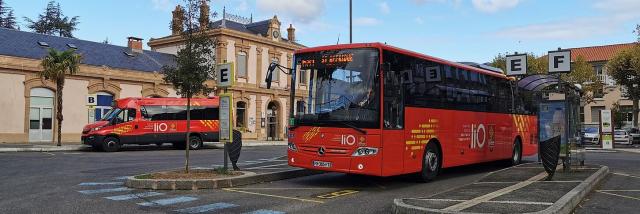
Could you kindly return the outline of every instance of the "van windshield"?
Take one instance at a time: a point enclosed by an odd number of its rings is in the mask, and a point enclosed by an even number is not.
[[[114,108],[113,108],[108,111],[108,112],[104,114],[104,117],[100,120],[103,121],[109,121],[120,113],[122,109]]]

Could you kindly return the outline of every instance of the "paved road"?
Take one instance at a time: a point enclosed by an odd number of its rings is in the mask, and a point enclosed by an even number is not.
[[[384,178],[329,173],[293,179],[220,190],[190,191],[154,191],[125,189],[122,185],[121,177],[151,171],[183,167],[183,151],[167,150],[144,150],[113,153],[79,152],[67,153],[63,152],[49,153],[0,153],[0,190],[0,213],[193,213],[197,212],[226,213],[386,213],[390,211],[393,198],[423,196],[445,191],[451,188],[475,181],[487,173],[505,167],[495,163],[470,166],[445,170],[438,180],[428,183],[417,183],[412,176],[403,176]],[[252,163],[284,156],[286,147],[281,146],[244,148],[240,161],[244,163]],[[222,150],[202,150],[192,152],[192,166],[209,166],[222,163]]]
[[[592,151],[587,153],[586,162],[594,164],[606,165],[610,168],[610,173],[596,190],[588,195],[586,199],[582,202],[574,212],[577,213],[620,213],[637,213],[640,208],[640,153],[635,153],[616,151]]]

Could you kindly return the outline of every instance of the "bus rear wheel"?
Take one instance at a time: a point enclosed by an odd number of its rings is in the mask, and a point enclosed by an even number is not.
[[[196,135],[191,135],[189,139],[189,142],[190,150],[197,150],[202,148],[203,143],[200,137]]]
[[[108,137],[104,139],[101,146],[103,151],[108,152],[117,152],[120,148],[120,144],[118,139],[114,137]]]
[[[441,166],[442,155],[436,143],[430,141],[427,145],[423,154],[422,169],[420,175],[421,181],[426,182],[433,180],[438,174],[440,170],[442,165]]]
[[[518,165],[521,163],[522,159],[522,145],[519,139],[516,139],[514,143],[511,160],[511,165],[513,166]]]

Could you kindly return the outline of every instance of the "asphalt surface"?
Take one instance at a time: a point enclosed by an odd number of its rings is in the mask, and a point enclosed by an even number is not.
[[[636,153],[620,151],[588,151],[585,162],[591,164],[605,165],[609,167],[610,172],[597,189],[589,194],[583,201],[574,211],[574,213],[616,213],[620,214],[625,213],[638,213],[640,209],[640,153]],[[639,150],[633,146],[621,146],[615,145],[619,148],[631,148]]]
[[[504,168],[502,164],[492,163],[447,169],[438,179],[429,183],[420,183],[412,176],[399,176],[386,178],[329,173],[227,189],[188,191],[155,191],[126,189],[122,184],[122,177],[154,171],[183,167],[184,161],[184,151],[165,149],[136,149],[115,153],[85,152],[24,153],[0,153],[0,181],[0,213],[193,213],[197,212],[218,213],[390,213],[394,197],[416,197],[435,194],[476,181],[489,172]],[[274,160],[285,155],[286,146],[244,147],[240,159],[241,165],[258,163],[267,160]],[[208,167],[222,164],[222,149],[191,151],[191,166]]]

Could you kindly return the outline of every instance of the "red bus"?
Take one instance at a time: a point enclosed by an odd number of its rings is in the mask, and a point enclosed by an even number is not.
[[[328,171],[383,176],[418,173],[424,181],[431,180],[444,168],[500,160],[506,160],[513,164],[519,164],[523,156],[535,155],[537,151],[537,119],[532,103],[526,104],[526,97],[519,94],[514,80],[495,70],[453,62],[379,43],[336,45],[303,49],[295,52],[294,69],[291,82],[299,82],[308,92],[305,103],[299,101],[295,116],[289,119],[288,162],[291,166]]]
[[[84,126],[82,134],[82,143],[107,152],[115,152],[124,144],[155,144],[172,143],[174,147],[184,149],[186,136],[186,98],[126,98],[115,100],[111,109],[100,121]],[[219,133],[219,123],[218,119],[219,99],[216,97],[203,99],[191,99],[191,111],[190,116],[191,120],[190,137],[189,143],[190,149],[200,149],[204,142],[218,141]]]

